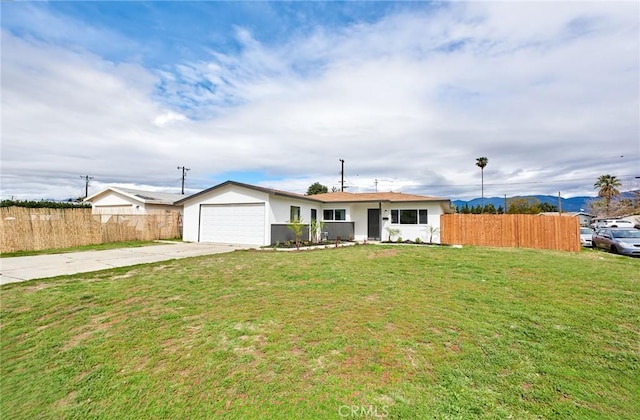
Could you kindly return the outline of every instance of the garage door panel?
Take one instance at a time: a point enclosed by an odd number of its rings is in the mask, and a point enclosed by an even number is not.
[[[265,208],[264,203],[250,204],[208,205],[201,206],[200,242],[209,242],[230,243],[263,245],[265,232]]]

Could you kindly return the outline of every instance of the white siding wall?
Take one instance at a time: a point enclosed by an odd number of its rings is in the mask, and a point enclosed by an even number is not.
[[[440,243],[440,237],[439,233],[440,223],[440,217],[443,213],[441,202],[417,202],[415,203],[383,203],[382,210],[382,214],[383,218],[388,216],[388,220],[383,220],[382,229],[382,240],[389,240],[389,234],[386,228],[396,229],[400,229],[400,235],[403,240],[415,240],[417,237],[424,241],[429,241],[429,236],[426,224],[407,225],[391,223],[391,209],[428,209],[428,225],[438,229],[437,233],[433,235],[433,243]]]
[[[146,204],[142,202],[120,194],[113,191],[108,191],[92,202],[92,213],[97,214],[143,214],[167,211],[182,211],[182,207],[178,206],[155,204]]]
[[[296,206],[300,207],[300,214],[303,224],[309,224],[311,219],[311,209],[317,209],[317,218],[322,219],[320,203],[317,204],[310,201],[302,200],[298,200],[294,198],[289,198],[276,196],[272,196],[270,201],[271,212],[269,216],[269,224],[279,224],[288,223],[290,218],[290,206]]]
[[[347,221],[354,221],[354,239],[357,241],[363,241],[367,239],[368,235],[368,208],[378,208],[378,203],[364,203],[360,204],[355,204],[348,206],[347,215]]]
[[[265,203],[265,212],[267,213],[265,219],[265,243],[269,243],[270,239],[270,224],[269,219],[270,207],[268,194],[254,190],[231,185],[227,185],[218,189],[184,202],[183,235],[183,240],[193,242],[197,242],[199,237],[200,213],[200,205],[205,204],[263,203]]]
[[[92,213],[101,214],[119,214],[123,213],[136,214],[144,214],[144,204],[125,196],[112,191],[108,191],[104,194],[103,194],[92,202]]]

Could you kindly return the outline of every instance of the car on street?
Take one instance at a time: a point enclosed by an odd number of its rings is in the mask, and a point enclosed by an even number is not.
[[[612,228],[634,228],[635,224],[630,220],[618,219],[599,219],[592,225],[595,229],[611,227]]]
[[[580,230],[580,241],[582,246],[585,247],[592,247],[592,235],[594,232],[591,228],[585,227],[581,227]]]
[[[640,230],[633,228],[600,228],[595,231],[592,236],[592,243],[594,248],[604,249],[613,253],[634,256],[640,256]]]

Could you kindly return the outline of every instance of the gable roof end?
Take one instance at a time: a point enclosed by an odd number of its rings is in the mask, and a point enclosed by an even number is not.
[[[180,205],[187,201],[229,185],[233,185],[266,193],[272,195],[312,201],[320,201],[313,197],[295,193],[252,185],[229,180],[222,183],[199,192],[184,198],[174,203]]]
[[[183,195],[174,193],[166,193],[118,187],[107,187],[107,188],[95,194],[84,199],[83,201],[88,202],[95,201],[96,198],[110,191],[112,191],[125,196],[142,203],[147,204],[174,205],[176,201],[183,197]]]

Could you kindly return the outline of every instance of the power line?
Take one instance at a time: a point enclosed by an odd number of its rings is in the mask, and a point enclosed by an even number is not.
[[[558,180],[535,181],[519,182],[495,183],[485,183],[485,186],[493,186],[516,185],[546,184],[553,183],[558,183],[578,181],[592,181],[597,178],[590,177],[588,178],[574,178]],[[476,187],[478,184],[429,184],[429,186],[434,187]],[[622,175],[617,178],[632,178],[632,175]]]

